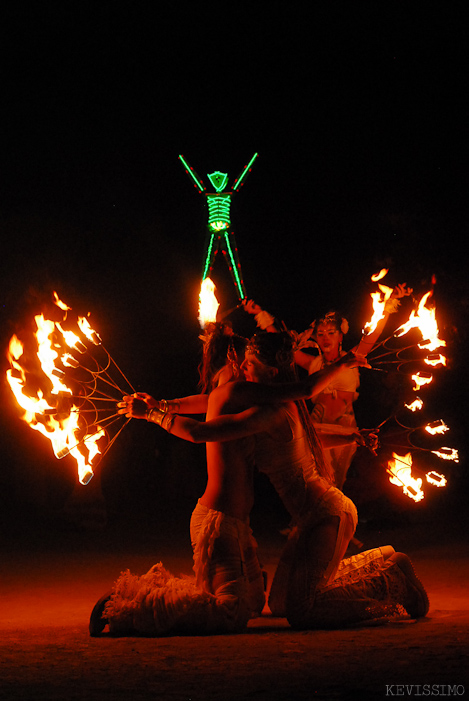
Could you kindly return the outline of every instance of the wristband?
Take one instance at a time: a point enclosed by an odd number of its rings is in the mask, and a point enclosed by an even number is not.
[[[157,407],[160,411],[167,412],[179,413],[180,405],[180,399],[174,399],[170,400],[162,399],[157,401]]]
[[[169,433],[176,415],[173,413],[165,411],[161,411],[159,408],[155,407],[148,411],[146,415],[147,421],[154,423],[160,426]]]

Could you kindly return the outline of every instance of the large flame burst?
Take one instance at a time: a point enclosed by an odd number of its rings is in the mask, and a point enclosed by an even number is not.
[[[121,377],[126,379],[105,349],[99,336],[91,327],[86,317],[78,317],[72,320],[67,313],[71,310],[54,291],[54,303],[62,312],[60,321],[47,320],[42,313],[34,316],[35,332],[23,342],[14,334],[10,341],[7,354],[10,365],[7,374],[7,380],[19,406],[25,411],[21,418],[32,428],[50,440],[55,456],[60,459],[70,454],[76,460],[79,481],[86,485],[92,478],[97,456],[103,454],[103,448],[108,449],[117,436],[110,437],[108,429],[116,421],[122,422],[122,417],[116,413],[116,402],[124,393],[110,373],[111,368],[117,369]]]

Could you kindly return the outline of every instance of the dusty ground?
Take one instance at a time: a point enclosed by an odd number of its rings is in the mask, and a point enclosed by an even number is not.
[[[119,546],[109,532],[97,534],[39,531],[3,542],[0,613],[0,700],[7,701],[97,699],[162,699],[166,700],[233,699],[273,700],[354,698],[359,699],[380,699],[395,696],[450,695],[469,696],[469,600],[467,596],[469,553],[466,536],[455,523],[445,532],[431,535],[428,524],[382,532],[369,528],[361,533],[368,547],[389,542],[410,554],[430,596],[431,607],[427,619],[342,631],[291,632],[286,621],[266,616],[253,622],[245,634],[228,636],[148,638],[89,638],[88,618],[96,599],[105,591],[123,568],[142,574],[159,558],[175,573],[190,572],[190,548],[182,533],[155,554],[149,542],[138,547],[134,538],[118,538]],[[272,576],[281,538],[258,538],[266,569]]]

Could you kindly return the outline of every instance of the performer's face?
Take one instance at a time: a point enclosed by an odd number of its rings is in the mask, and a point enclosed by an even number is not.
[[[266,365],[259,360],[256,355],[247,351],[243,362],[241,368],[244,373],[245,379],[248,381],[260,383],[271,383],[278,372],[278,369]]]
[[[329,322],[330,323],[320,323],[317,328],[315,338],[322,352],[326,355],[337,355],[339,351],[339,347],[343,337],[342,333],[338,330],[334,324]]]

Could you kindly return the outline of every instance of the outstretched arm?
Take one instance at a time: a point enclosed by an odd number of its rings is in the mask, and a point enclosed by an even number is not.
[[[147,403],[138,396],[130,396],[119,403],[119,413],[124,414],[129,418],[146,419],[161,426],[170,433],[190,442],[197,443],[227,441],[245,437],[263,431],[272,431],[281,419],[278,410],[272,406],[255,406],[237,414],[226,414],[206,422],[199,421],[188,417],[180,416],[155,408],[149,409]]]
[[[304,379],[296,382],[272,384],[264,384],[249,382],[242,382],[234,383],[232,390],[238,400],[246,405],[286,402],[309,398],[323,391],[333,379],[345,369],[356,367],[370,367],[365,358],[357,356],[353,353],[348,353],[335,363],[330,365],[319,371],[308,376]]]
[[[144,401],[148,409],[157,408],[163,411],[168,411],[179,414],[201,414],[206,413],[208,402],[208,394],[189,395],[185,397],[168,400],[157,400],[147,393],[136,393],[134,396]]]

